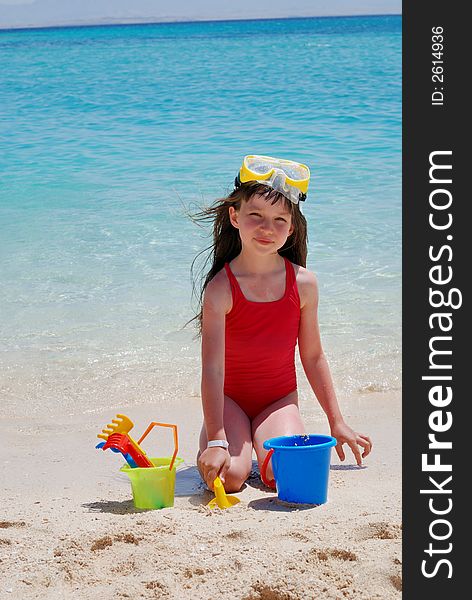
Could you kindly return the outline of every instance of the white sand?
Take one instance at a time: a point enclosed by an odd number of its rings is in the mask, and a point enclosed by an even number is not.
[[[279,503],[275,494],[263,488],[255,474],[240,494],[241,503],[226,511],[210,511],[205,505],[213,497],[201,484],[194,464],[201,413],[196,397],[173,407],[138,406],[124,410],[135,422],[133,433],[137,439],[151,420],[174,422],[179,425],[180,453],[186,464],[177,474],[175,507],[161,510],[139,511],[133,508],[129,480],[118,471],[122,463],[118,454],[95,450],[96,434],[115,414],[109,411],[52,420],[0,420],[2,475],[0,530],[0,598],[31,599],[147,598],[213,600],[375,599],[401,599],[401,406],[399,393],[369,393],[341,401],[346,419],[352,427],[373,437],[374,449],[361,470],[355,466],[351,454],[342,465],[333,450],[328,503],[317,508]],[[166,456],[171,448],[171,432],[152,432],[145,444],[148,455]],[[308,432],[328,433],[326,422],[316,407],[304,410]]]

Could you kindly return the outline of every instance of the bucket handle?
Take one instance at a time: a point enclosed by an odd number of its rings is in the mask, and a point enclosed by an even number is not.
[[[275,479],[269,480],[267,478],[267,469],[269,461],[274,451],[272,447],[267,454],[264,460],[260,470],[261,478],[264,484],[269,487],[273,489],[276,489]]]
[[[177,425],[173,424],[164,423],[158,422],[151,422],[146,430],[138,441],[138,444],[140,444],[152,429],[156,426],[169,427],[173,429],[174,441],[174,451],[170,465],[169,470],[172,470],[178,450],[178,438]]]

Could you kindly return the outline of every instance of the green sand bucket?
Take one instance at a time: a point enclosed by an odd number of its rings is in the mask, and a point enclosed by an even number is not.
[[[176,467],[182,463],[183,459],[176,456],[171,470],[169,467],[174,457],[163,457],[161,458],[149,458],[155,467],[143,468],[132,468],[127,464],[121,467],[120,471],[126,473],[131,482],[134,506],[140,509],[159,509],[174,506],[174,497],[176,473]]]
[[[159,509],[173,506],[176,474],[176,467],[183,462],[182,458],[177,457],[178,447],[178,434],[176,425],[157,422],[152,422],[138,441],[138,446],[144,439],[152,429],[156,426],[168,427],[173,429],[174,439],[174,452],[172,457],[150,458],[149,459],[155,467],[137,467],[133,468],[126,464],[119,470],[125,473],[130,478],[133,496],[134,506],[139,509]]]

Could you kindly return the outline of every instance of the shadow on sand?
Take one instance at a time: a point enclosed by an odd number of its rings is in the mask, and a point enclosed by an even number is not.
[[[289,503],[278,499],[277,495],[269,497],[257,499],[248,503],[248,507],[249,507],[255,510],[264,510],[274,512],[294,512],[316,508],[320,505],[312,504]]]
[[[343,465],[345,464],[341,465],[330,465],[330,470],[336,471],[336,470],[340,471],[355,470],[362,470],[367,468],[367,466],[363,465],[360,466],[356,464],[349,464]]]
[[[87,508],[91,512],[96,512],[113,514],[120,515],[138,513],[147,512],[145,509],[136,509],[132,499],[124,501],[99,501],[82,504],[82,507]]]

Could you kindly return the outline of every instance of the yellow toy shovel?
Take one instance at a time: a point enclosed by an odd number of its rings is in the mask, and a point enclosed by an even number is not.
[[[212,509],[216,507],[222,509],[226,509],[240,502],[240,499],[234,496],[228,495],[226,493],[222,482],[219,477],[216,477],[214,481],[214,486],[215,498],[210,501],[207,506]]]

